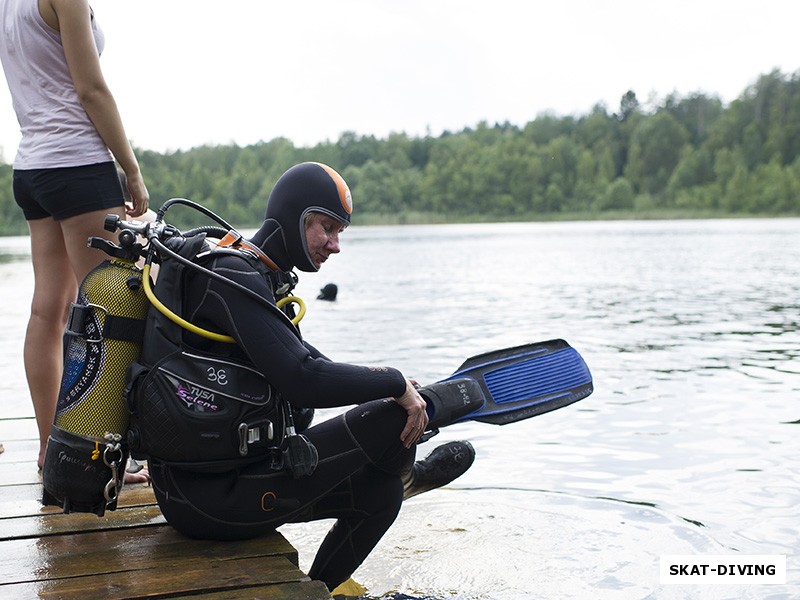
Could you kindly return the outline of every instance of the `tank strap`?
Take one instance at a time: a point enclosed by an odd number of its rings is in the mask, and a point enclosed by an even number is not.
[[[138,343],[142,343],[144,338],[145,320],[122,316],[109,314],[106,318],[103,329],[103,337],[116,340],[127,341]]]
[[[111,314],[104,307],[94,304],[82,304],[72,303],[65,334],[83,338],[88,342],[99,342],[103,339],[111,339],[142,344],[146,320]],[[98,330],[94,317],[96,310],[102,311],[105,315],[102,331]]]

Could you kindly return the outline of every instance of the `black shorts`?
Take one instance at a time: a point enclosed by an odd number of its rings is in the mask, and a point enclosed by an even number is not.
[[[85,166],[22,170],[13,170],[13,190],[16,203],[22,208],[26,220],[35,220],[50,217],[57,221],[85,213],[124,206],[123,192],[114,162],[106,162]]]

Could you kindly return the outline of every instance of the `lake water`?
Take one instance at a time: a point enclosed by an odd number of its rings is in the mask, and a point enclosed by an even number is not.
[[[350,228],[342,237],[343,251],[315,274],[302,274],[297,292],[310,306],[302,325],[305,337],[335,360],[395,366],[424,384],[449,375],[465,358],[488,350],[560,337],[580,351],[592,370],[596,390],[589,398],[558,411],[504,427],[474,423],[453,426],[419,448],[421,457],[443,440],[469,439],[478,455],[470,471],[448,487],[410,499],[395,524],[354,577],[376,598],[389,593],[440,600],[735,598],[799,598],[800,587],[800,219],[463,225]],[[19,359],[32,282],[26,239],[0,237],[0,291],[7,304],[0,339],[4,415],[32,415]],[[787,585],[660,585],[660,555],[786,555]],[[285,526],[281,531],[299,548],[302,568],[307,568],[330,522]],[[328,281],[339,285],[339,300],[331,304],[314,299]]]

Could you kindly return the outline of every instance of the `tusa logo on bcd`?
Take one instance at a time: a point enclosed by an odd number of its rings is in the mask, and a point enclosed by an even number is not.
[[[188,408],[202,412],[208,411],[212,412],[221,409],[215,399],[215,394],[208,390],[192,385],[189,387],[179,383],[176,392],[176,396],[185,403]]]

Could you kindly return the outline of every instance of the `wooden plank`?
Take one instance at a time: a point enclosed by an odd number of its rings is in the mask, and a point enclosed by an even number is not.
[[[41,474],[35,460],[19,463],[7,461],[2,459],[5,453],[0,454],[0,480],[3,485],[12,485],[31,484],[41,482]],[[34,456],[38,453],[38,446]]]
[[[42,486],[40,482],[35,484],[27,484],[0,486],[0,519],[4,518],[40,515],[44,513],[59,513],[63,510],[56,506],[45,506],[41,504],[42,492]],[[155,499],[152,487],[145,484],[133,484],[123,487],[118,503],[118,509],[129,507],[155,504]]]
[[[150,596],[150,598],[168,598],[174,600],[331,600],[331,596],[323,582],[307,580],[309,581],[270,584],[266,586],[251,586],[235,588],[222,591],[199,591],[186,595],[175,596],[171,593],[164,594],[159,596]],[[0,600],[17,600],[21,598],[36,597],[37,592],[32,590],[33,586],[29,585],[9,587],[6,593],[0,585]],[[127,598],[141,598],[144,596],[136,595]],[[115,596],[103,595],[102,598],[112,598]],[[16,594],[33,594],[32,596],[18,595]],[[54,595],[54,599],[62,596]],[[88,600],[90,596],[82,596]]]
[[[206,591],[216,592],[238,590],[267,584],[308,581],[307,577],[298,568],[283,557],[259,557],[246,559],[199,561],[190,568],[184,563],[161,564],[151,561],[147,568],[59,579],[51,579],[29,582],[0,585],[0,598],[51,598],[61,600],[84,600],[88,598],[120,599],[133,598],[154,598],[178,595],[188,595]]]
[[[103,518],[90,513],[71,513],[66,515],[62,512],[50,512],[35,516],[27,516],[6,519],[2,521],[3,529],[1,534],[3,539],[16,538],[41,537],[81,531],[96,531],[158,525],[166,522],[157,506],[143,506],[120,509],[107,512]]]
[[[324,584],[318,580],[298,583],[285,583],[273,585],[267,587],[261,586],[236,589],[217,592],[211,592],[188,596],[176,596],[173,600],[190,600],[194,599],[211,600],[246,600],[250,599],[267,600],[330,600],[331,596]]]
[[[30,456],[36,456],[39,448],[39,444],[38,440],[29,439],[25,440],[12,440],[4,439],[1,440],[4,447],[4,452],[0,454],[0,462],[4,463],[13,463],[17,464],[31,461]]]
[[[38,484],[25,484],[0,487],[0,523],[4,519],[35,516],[45,514],[61,512],[60,507],[45,506],[41,503],[42,493],[42,486]],[[5,527],[0,532],[0,539],[5,536]]]
[[[14,440],[36,440],[38,446],[38,432],[35,419],[32,416],[23,418],[0,418],[0,442],[7,447],[8,442]]]
[[[22,484],[20,485],[5,485],[0,488],[0,519],[4,518],[24,516],[38,514],[45,507],[41,504],[42,490],[41,484]]]
[[[147,528],[68,534],[36,539],[15,539],[0,541],[0,582],[16,583],[45,579],[57,579],[81,577],[96,574],[148,569],[155,565],[182,565],[186,568],[213,561],[280,556],[296,566],[298,562],[297,552],[279,532],[257,538],[233,542],[199,540],[186,537],[167,526]]]

